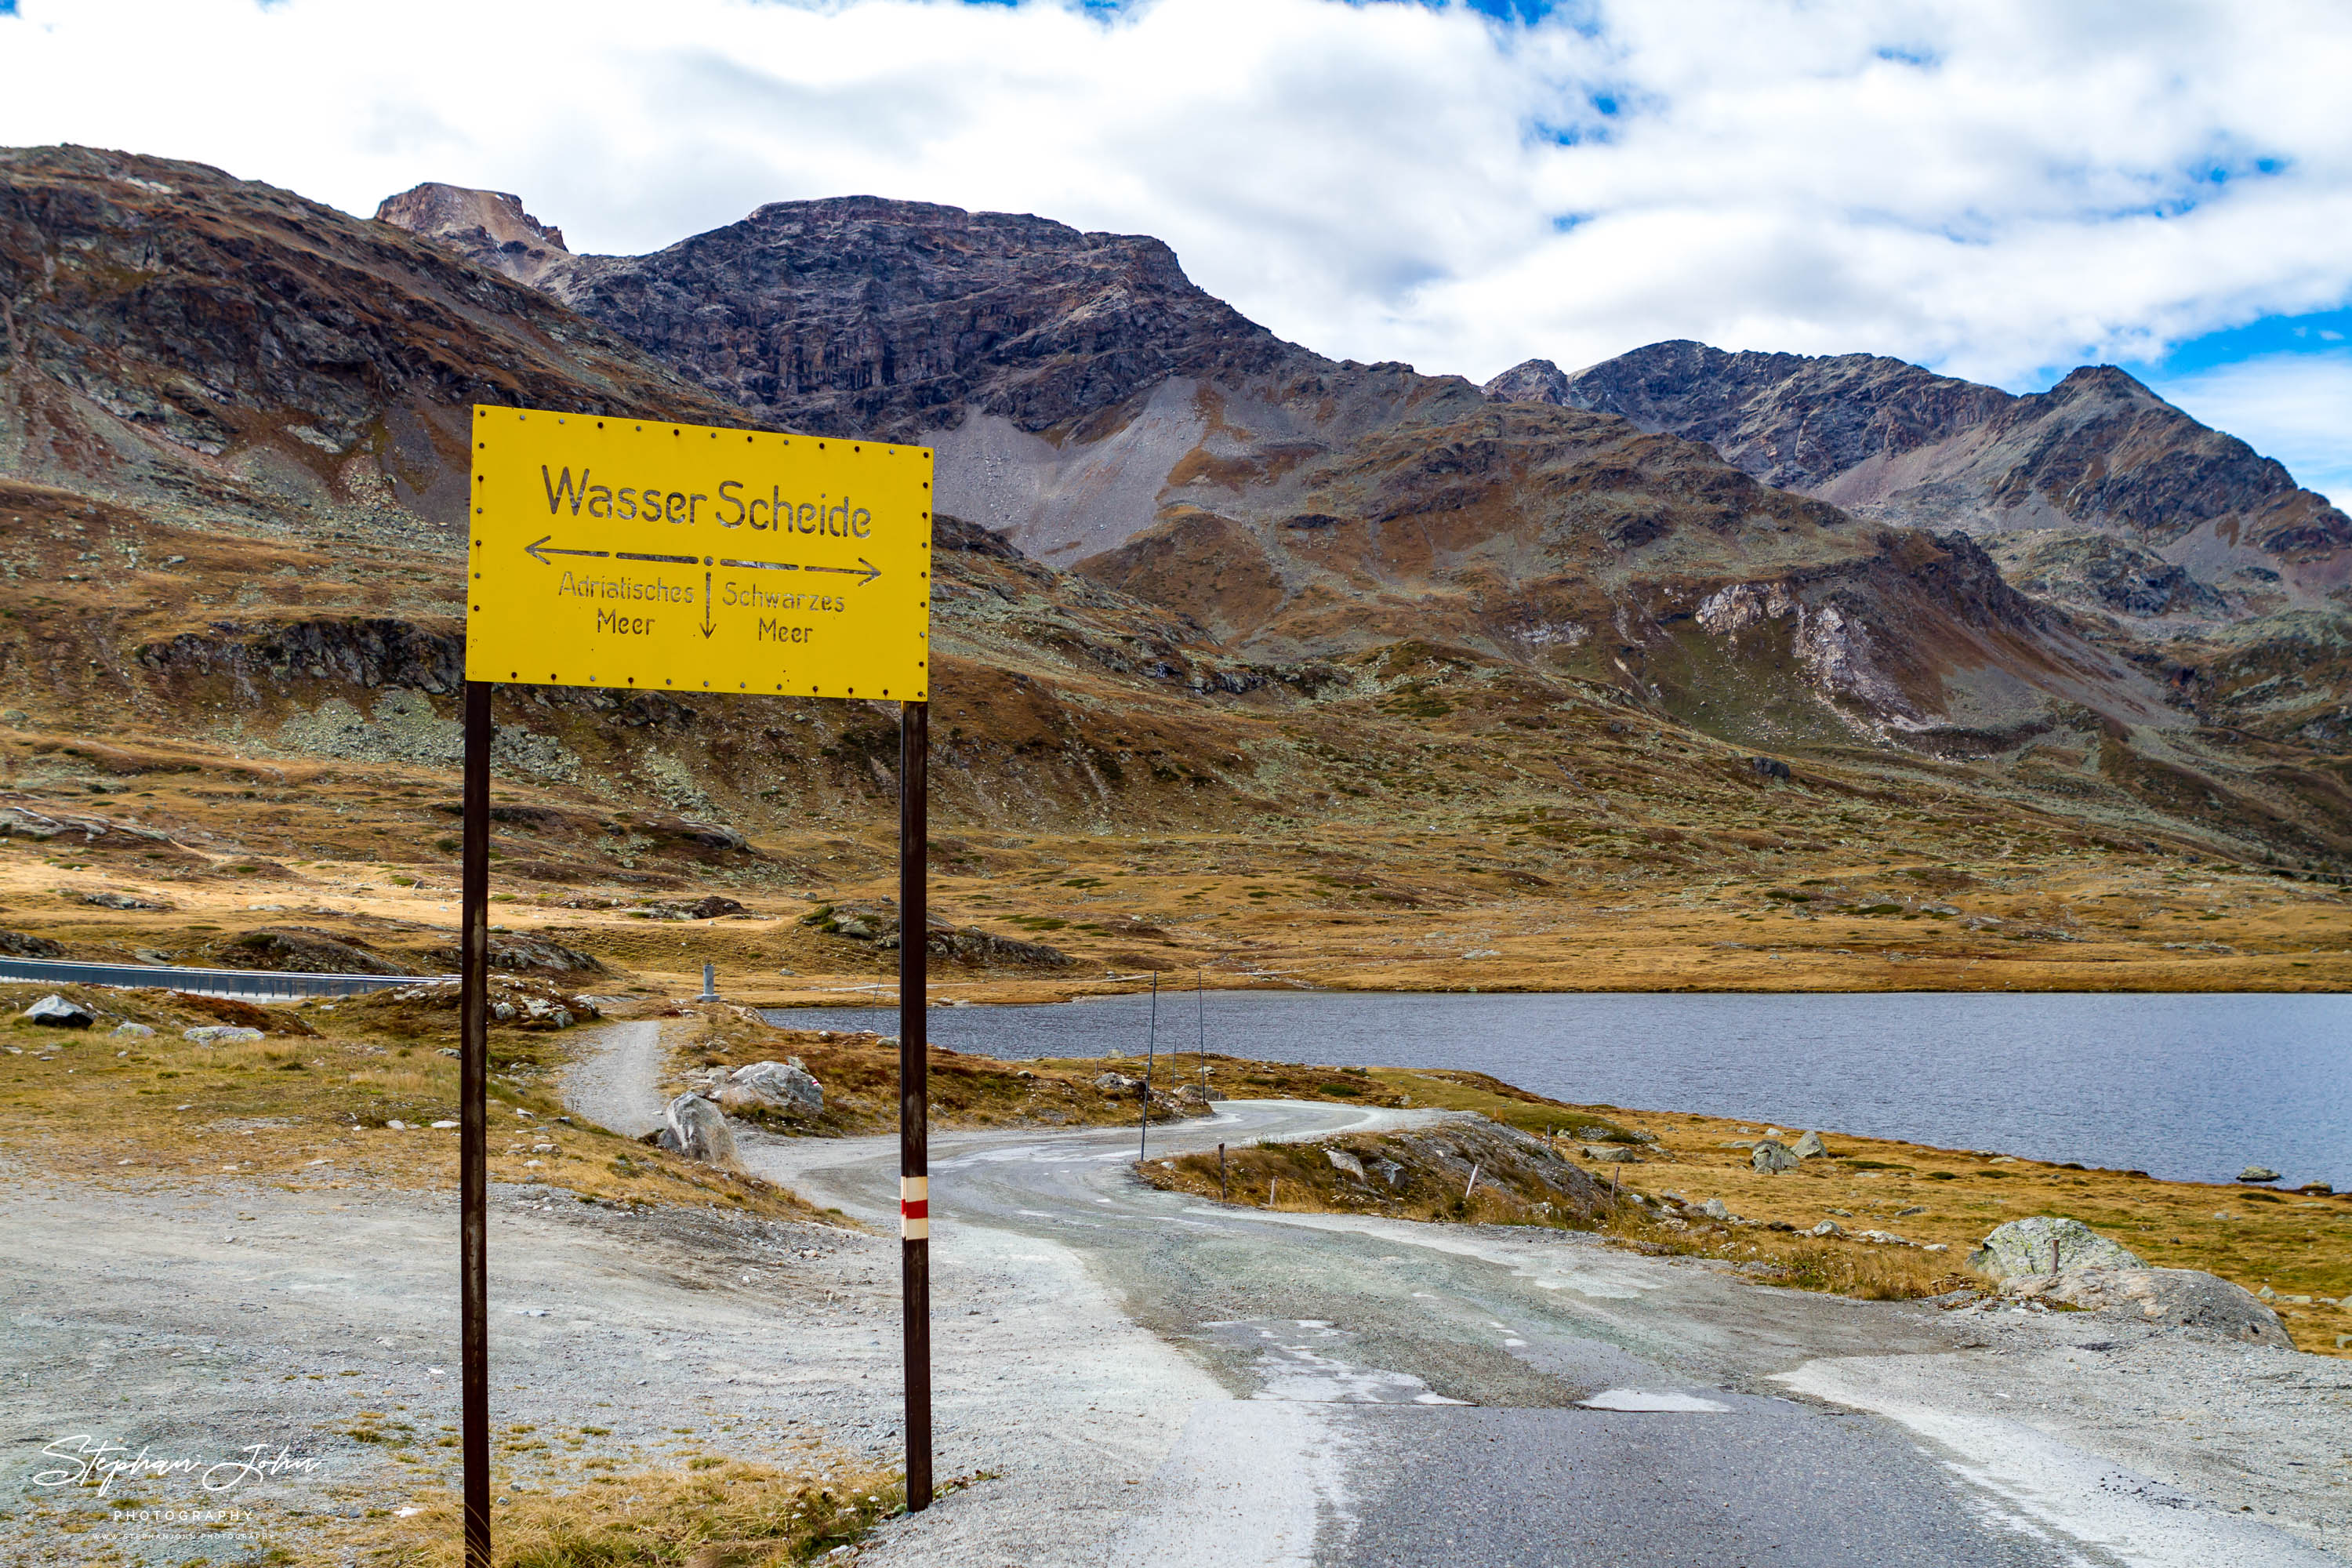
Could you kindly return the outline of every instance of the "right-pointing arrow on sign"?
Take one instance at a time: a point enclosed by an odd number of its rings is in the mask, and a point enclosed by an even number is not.
[[[731,568],[783,571],[802,570],[815,573],[842,574],[862,577],[861,584],[869,584],[882,574],[879,569],[861,556],[859,565],[854,567],[810,565],[759,561],[723,559],[718,563]]]

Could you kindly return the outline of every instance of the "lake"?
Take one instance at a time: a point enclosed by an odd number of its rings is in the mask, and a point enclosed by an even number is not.
[[[1210,993],[1167,991],[1159,997],[1159,1047],[1210,1050],[1240,1057],[1316,1064],[1475,1068],[1562,1100],[1743,1118],[1751,1121],[2145,1171],[2164,1179],[2224,1182],[2250,1163],[2278,1169],[2290,1184],[2315,1180],[2352,1187],[2352,997],[2330,994],[1786,994]],[[1051,1005],[934,1007],[929,1029],[935,1044],[1004,1058],[1144,1053],[1150,998],[1132,994]],[[771,1009],[792,1026],[896,1031],[891,1008]]]

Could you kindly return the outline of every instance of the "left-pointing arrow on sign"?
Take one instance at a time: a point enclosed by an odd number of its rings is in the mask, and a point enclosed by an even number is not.
[[[543,564],[550,564],[549,556],[583,556],[604,558],[609,555],[610,552],[571,549],[558,547],[549,548],[552,535],[548,535],[534,542],[524,546],[525,552],[532,556]]]
[[[551,556],[574,556],[687,565],[700,563],[704,558],[695,555],[575,549],[550,546],[551,534],[523,547],[524,551],[544,564],[551,564],[548,558]]]

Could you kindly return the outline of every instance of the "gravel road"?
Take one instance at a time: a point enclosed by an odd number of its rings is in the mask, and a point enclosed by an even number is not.
[[[1124,1133],[948,1134],[934,1139],[935,1294],[940,1474],[987,1477],[885,1530],[862,1557],[874,1565],[1601,1563],[2310,1564],[2352,1547],[2346,1497],[2349,1377],[2336,1361],[2201,1342],[2098,1316],[1954,1313],[1754,1288],[1723,1267],[1639,1258],[1572,1235],[1233,1211],[1143,1187]],[[332,1185],[332,1168],[290,1163],[260,1180],[61,1184],[18,1169],[0,1187],[0,1425],[8,1442],[0,1561],[79,1565],[109,1547],[162,1561],[228,1561],[325,1516],[361,1520],[452,1478],[457,1451],[431,1446],[456,1420],[455,1205],[447,1196]],[[898,1452],[895,1239],[694,1209],[635,1215],[520,1185],[492,1189],[493,1419],[577,1435],[578,1450],[507,1455],[516,1486],[554,1485],[586,1458],[662,1463],[695,1452],[768,1458],[811,1436],[877,1458]],[[110,1524],[100,1499],[68,1503],[89,1532],[59,1533],[55,1448],[80,1437],[215,1461],[282,1443],[320,1468],[250,1480],[223,1497],[184,1479],[135,1488],[146,1504],[232,1502],[251,1511],[231,1526]],[[745,1135],[747,1164],[882,1226],[895,1207],[895,1140],[779,1140]],[[621,1024],[587,1037],[572,1103],[636,1131],[657,1109],[656,1029]],[[1217,1119],[1154,1131],[1154,1152],[1361,1128],[1412,1115],[1322,1104],[1228,1102]],[[372,1426],[415,1428],[407,1447],[352,1436]]]

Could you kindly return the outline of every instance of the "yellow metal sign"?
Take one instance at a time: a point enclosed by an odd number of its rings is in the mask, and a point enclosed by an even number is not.
[[[468,571],[467,679],[613,688],[927,700],[932,452],[923,447],[477,405]]]

